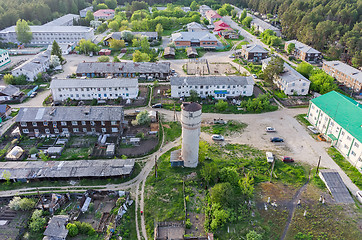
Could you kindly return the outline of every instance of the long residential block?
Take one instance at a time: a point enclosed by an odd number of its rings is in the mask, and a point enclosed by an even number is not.
[[[36,55],[32,58],[26,61],[12,70],[12,75],[17,76],[19,76],[24,75],[28,81],[34,81],[39,73],[45,72],[49,69],[50,61],[50,50],[47,50]]]
[[[207,31],[200,31],[198,32],[181,32],[172,34],[171,39],[171,40],[175,45],[177,47],[199,47],[213,49],[217,47],[218,45],[218,41],[214,34],[211,33]]]
[[[248,96],[252,96],[254,87],[254,79],[250,76],[210,76],[202,77],[192,76],[190,77],[171,77],[171,97],[175,98],[186,97],[190,96],[190,91],[193,90],[197,92],[200,97],[205,98],[208,96],[212,96],[217,99],[224,99],[228,97]]]
[[[0,50],[0,67],[1,67],[7,64],[11,61],[9,55],[8,51],[1,49]]]
[[[333,91],[311,100],[310,103],[307,117],[310,123],[314,126],[331,141],[332,145],[343,155],[360,171],[362,171],[362,105],[352,99],[334,91]]]
[[[55,135],[78,134],[107,134],[118,135],[123,133],[124,119],[124,112],[123,108],[118,106],[110,107],[79,106],[77,107],[30,107],[20,108],[19,112],[16,118],[16,122],[22,134],[37,137],[43,135]]]
[[[295,49],[294,47],[293,55],[297,58],[310,63],[317,63],[321,62],[322,56],[321,52],[307,45],[296,40],[293,40],[285,42],[285,51],[288,51],[288,47],[291,43],[295,44]]]
[[[89,100],[96,99],[101,100],[116,99],[120,98],[125,99],[132,99],[137,98],[139,90],[138,83],[138,79],[134,78],[108,78],[104,79],[53,79],[50,85],[50,87],[54,101],[64,101],[68,99],[77,100]]]

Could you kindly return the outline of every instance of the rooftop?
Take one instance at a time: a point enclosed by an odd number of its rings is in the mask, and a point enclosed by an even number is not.
[[[351,66],[340,61],[324,61],[323,63],[347,75],[361,83],[362,83],[362,72],[359,70]]]
[[[1,90],[0,88],[0,93],[4,94],[8,96],[10,96],[17,95],[20,91],[20,89],[19,88],[12,85],[8,85],[3,89]]]
[[[119,121],[123,119],[123,108],[119,106],[104,106],[100,107],[90,106],[78,106],[76,107],[30,107],[20,108],[19,112],[16,118],[16,122],[27,122],[58,121]]]
[[[32,58],[26,61],[20,65],[13,69],[13,71],[20,69],[27,71],[32,71],[37,68],[38,68],[39,64],[43,64],[48,61],[49,61],[50,55],[51,50],[46,50],[48,51],[41,52],[36,55]]]
[[[264,29],[264,30],[269,29],[273,31],[279,31],[281,30],[276,27],[254,16],[255,15],[248,14],[248,16],[251,16],[253,18],[252,23],[253,23],[259,26]]]
[[[181,107],[183,111],[184,110],[190,112],[194,112],[198,111],[202,109],[202,106],[199,104],[195,102],[184,102]]]
[[[93,30],[93,28],[81,26],[57,26],[49,25],[51,26],[46,26],[42,25],[44,26],[29,26],[32,33],[40,33],[57,32],[55,33],[63,32],[67,33],[68,32],[72,32],[76,33],[81,32],[88,32]],[[15,35],[15,26],[10,26],[12,27],[9,27],[0,31],[0,33],[14,33]]]
[[[193,41],[197,40],[198,41],[218,41],[215,35],[207,31],[200,31],[196,32],[181,32],[172,34],[171,38],[173,42],[174,41]]]
[[[343,128],[347,131],[361,143],[362,143],[362,107],[359,103],[352,99],[337,92],[333,91],[311,100],[311,102],[317,106]]]
[[[206,11],[205,15],[210,18],[221,18],[223,17],[219,15],[216,11],[212,10],[207,10],[209,11]]]
[[[79,15],[73,14],[68,14],[66,15],[65,15],[45,24],[42,26],[61,26],[69,22],[69,21],[73,21],[73,19],[79,19],[80,17]]]
[[[251,45],[243,45],[242,48],[243,49],[248,52],[253,53],[267,53],[269,52],[262,47],[263,46],[257,45],[253,45],[249,44]]]
[[[93,13],[93,15],[99,17],[106,16],[110,16],[115,14],[115,10],[111,9],[100,9]]]
[[[79,63],[76,72],[77,74],[88,73],[170,73],[170,62],[155,62],[157,63],[151,62],[111,62],[113,63],[105,62],[82,62],[84,63]]]
[[[320,54],[320,52],[313,48],[307,45],[296,40],[289,40],[291,41],[287,41],[285,44],[289,45],[290,43],[294,43],[295,45],[295,49],[297,49],[302,52],[316,54]]]
[[[86,160],[64,161],[49,161],[45,162],[41,161],[23,161],[19,162],[15,161],[7,162],[0,162],[0,172],[9,171],[11,175],[10,179],[29,179],[64,178],[98,177],[113,177],[127,175],[131,174],[135,163],[134,159],[110,159],[108,160]],[[1,180],[5,179],[0,175]]]
[[[175,49],[171,47],[166,47],[164,50],[164,55],[175,55]]]
[[[198,28],[206,30],[206,28],[202,25],[200,23],[194,22],[190,22],[192,23],[188,23],[187,26],[186,24],[187,28]]]
[[[65,239],[67,237],[68,233],[68,228],[67,230],[65,225],[66,225],[69,219],[69,216],[67,215],[55,215],[49,220],[48,225],[44,233],[45,236],[52,237],[57,237],[61,239]]]
[[[104,78],[102,79],[99,78],[95,79],[53,79],[51,82],[50,87],[51,89],[58,88],[65,88],[63,87],[72,88],[83,87],[87,88],[110,87],[137,87],[138,85],[138,79],[134,78]]]
[[[232,30],[232,28],[227,24],[221,20],[220,20],[216,22],[214,22],[214,31],[227,30]]]
[[[190,76],[186,77],[171,77],[170,79],[171,85],[181,86],[184,85],[254,85],[254,81],[252,77],[250,76]]]

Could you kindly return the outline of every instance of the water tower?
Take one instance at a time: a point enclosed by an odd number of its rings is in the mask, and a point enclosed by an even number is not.
[[[182,139],[181,158],[184,163],[184,167],[189,167],[193,168],[197,167],[198,163],[199,141],[201,122],[202,108],[200,104],[193,102],[184,102],[181,107],[181,115],[182,135]]]

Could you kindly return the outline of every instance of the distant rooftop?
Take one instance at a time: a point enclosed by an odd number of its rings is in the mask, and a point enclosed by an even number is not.
[[[77,74],[90,73],[148,73],[170,73],[170,62],[155,62],[157,63],[149,62],[111,62],[113,63],[105,62],[82,62],[84,63],[79,63],[76,72]]]
[[[88,32],[92,30],[92,28],[83,26],[56,26],[50,25],[52,26],[29,26],[32,33],[39,33],[58,32],[83,32]],[[12,27],[9,27],[0,31],[0,33],[15,33],[15,26],[10,26]]]
[[[361,83],[362,83],[362,72],[359,70],[347,64],[340,61],[324,61],[323,63],[347,75]]]
[[[49,220],[48,225],[43,235],[46,236],[51,237],[50,240],[53,237],[61,239],[65,239],[66,238],[68,234],[68,230],[66,227],[66,225],[69,219],[69,216],[67,215],[55,215]]]
[[[44,26],[62,26],[68,22],[71,21],[73,21],[73,19],[79,19],[80,17],[79,15],[73,14],[69,14],[65,15],[54,20],[43,25]]]
[[[242,48],[243,49],[247,51],[247,52],[254,53],[267,53],[269,52],[262,47],[263,46],[252,44],[248,45],[243,45]]]
[[[102,79],[99,78],[95,79],[53,79],[51,82],[50,87],[51,89],[56,88],[89,88],[110,87],[130,87],[130,88],[139,86],[138,85],[138,79],[136,78],[106,78]]]
[[[269,29],[273,31],[280,31],[280,29],[278,29],[278,28],[274,26],[251,14],[247,13],[247,16],[249,16],[253,18],[252,23],[253,23],[263,28],[264,29]]]
[[[287,41],[286,44],[289,45],[290,43],[294,43],[295,45],[295,49],[297,49],[302,52],[316,54],[320,54],[320,52],[313,48],[303,43],[296,40],[289,40],[291,41]]]
[[[173,42],[174,41],[214,41],[218,41],[215,35],[207,31],[201,31],[197,32],[181,32],[172,34],[171,38]]]
[[[254,81],[252,77],[250,76],[189,76],[185,77],[171,77],[170,80],[171,85],[181,86],[184,85],[254,85]]]

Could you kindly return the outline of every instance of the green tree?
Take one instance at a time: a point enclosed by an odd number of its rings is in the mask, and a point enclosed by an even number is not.
[[[216,109],[220,112],[222,112],[226,110],[228,106],[228,103],[226,101],[219,99],[217,103],[215,105]]]
[[[93,20],[94,20],[94,16],[92,11],[87,11],[85,19],[89,22]]]
[[[88,54],[92,52],[98,52],[100,49],[100,47],[93,43],[89,40],[81,39],[79,43],[79,46],[76,47],[76,50],[81,52],[82,53]]]
[[[33,199],[29,198],[22,198],[19,203],[19,206],[20,210],[27,211],[33,209],[36,203],[37,202]]]
[[[254,179],[248,172],[245,177],[241,178],[238,183],[242,193],[249,198],[252,198],[254,191]]]
[[[120,62],[120,59],[116,56],[114,56],[113,62]]]
[[[288,54],[292,54],[293,53],[295,48],[295,44],[294,43],[290,43],[287,48]]]
[[[256,231],[252,230],[248,232],[246,236],[247,240],[263,240],[263,236],[262,235],[257,233]]]
[[[97,5],[96,10],[104,9],[108,9],[108,6],[106,4],[102,3],[101,3]]]
[[[161,37],[163,32],[164,31],[161,23],[158,23],[156,26],[155,30],[158,34],[158,37]]]
[[[210,23],[208,19],[204,18],[203,21],[203,22],[205,25],[209,25]]]
[[[201,176],[205,181],[207,185],[214,182],[218,175],[218,167],[213,163],[205,163],[200,172]]]
[[[32,33],[28,24],[25,20],[21,19],[19,19],[16,23],[15,31],[16,31],[17,36],[17,40],[22,43],[29,43],[32,39]]]
[[[98,56],[97,62],[109,62],[110,60],[109,56],[100,56],[99,58]]]
[[[140,39],[136,38],[132,40],[132,46],[136,48],[141,47],[141,43]]]
[[[223,168],[219,170],[219,173],[220,181],[225,182],[227,182],[234,186],[237,186],[238,184],[239,175],[236,169],[237,168],[231,167],[223,167]]]
[[[15,77],[13,75],[9,74],[5,74],[3,78],[5,83],[8,84],[15,84]]]
[[[54,39],[52,46],[51,55],[54,55],[58,57],[60,61],[61,62],[65,61],[64,60],[62,56],[62,51],[60,47],[56,41]]]
[[[334,90],[338,90],[338,86],[334,83],[334,78],[326,73],[322,70],[318,69],[311,73],[311,75],[309,79],[311,82],[310,89],[313,91],[319,92],[320,94],[324,94]]]
[[[193,1],[190,6],[190,9],[193,11],[197,11],[198,9],[198,5],[196,1]]]
[[[246,18],[247,14],[246,10],[244,9],[240,15],[240,22],[241,22]]]
[[[109,27],[112,31],[117,32],[118,31],[120,27],[117,21],[111,21],[108,25],[108,29]]]
[[[228,13],[226,9],[222,8],[221,8],[217,10],[217,13],[222,16],[224,16],[228,15]]]
[[[45,228],[46,222],[47,224],[46,218],[43,217],[43,211],[41,210],[35,210],[32,215],[29,225],[29,227],[30,231],[35,232],[40,232]]]
[[[124,40],[122,40],[112,39],[110,42],[110,48],[114,49],[115,50],[119,50],[125,47],[126,46]]]
[[[199,96],[196,90],[190,90],[190,96],[189,98],[190,102],[197,102],[199,98]]]
[[[2,174],[2,176],[6,181],[7,184],[10,184],[10,180],[11,174],[9,171],[5,170],[4,170]]]
[[[253,19],[252,17],[248,16],[249,17],[245,17],[242,21],[242,25],[247,26],[245,27],[250,28],[251,23]]]
[[[220,204],[220,206],[228,206],[231,202],[232,197],[234,194],[233,188],[229,182],[225,182],[223,183],[219,183],[214,186],[210,191],[210,198],[213,204]]]
[[[138,50],[136,50],[133,54],[133,61],[136,62],[149,62],[150,60],[150,58],[148,54],[147,53],[143,53]]]
[[[272,57],[267,66],[263,71],[264,80],[271,82],[273,81],[274,76],[280,74],[284,69],[284,61],[279,57]]]
[[[144,110],[137,114],[136,119],[133,121],[132,122],[133,125],[148,125],[151,121],[149,114],[147,110]]]
[[[117,1],[115,0],[105,0],[105,3],[109,9],[115,9],[117,6]]]
[[[39,156],[42,160],[43,161],[48,161],[49,160],[49,156],[48,156],[41,150],[40,149],[38,156],[39,154]]]
[[[232,18],[236,18],[236,17],[238,13],[238,11],[234,9],[231,11],[231,14]]]
[[[210,227],[213,232],[217,230],[218,228],[223,226],[227,221],[229,219],[230,213],[226,210],[222,209],[221,205],[218,203],[212,205],[212,220],[210,226]]]
[[[141,40],[141,51],[144,53],[149,53],[150,51],[150,43],[149,43],[147,38],[145,37],[144,36]]]
[[[297,66],[296,70],[305,77],[308,78],[309,78],[310,75],[314,67],[310,64],[306,62],[302,62]]]
[[[74,237],[74,236],[78,235],[79,231],[77,225],[76,225],[72,223],[68,223],[66,227],[69,231],[69,235],[70,237]]]

